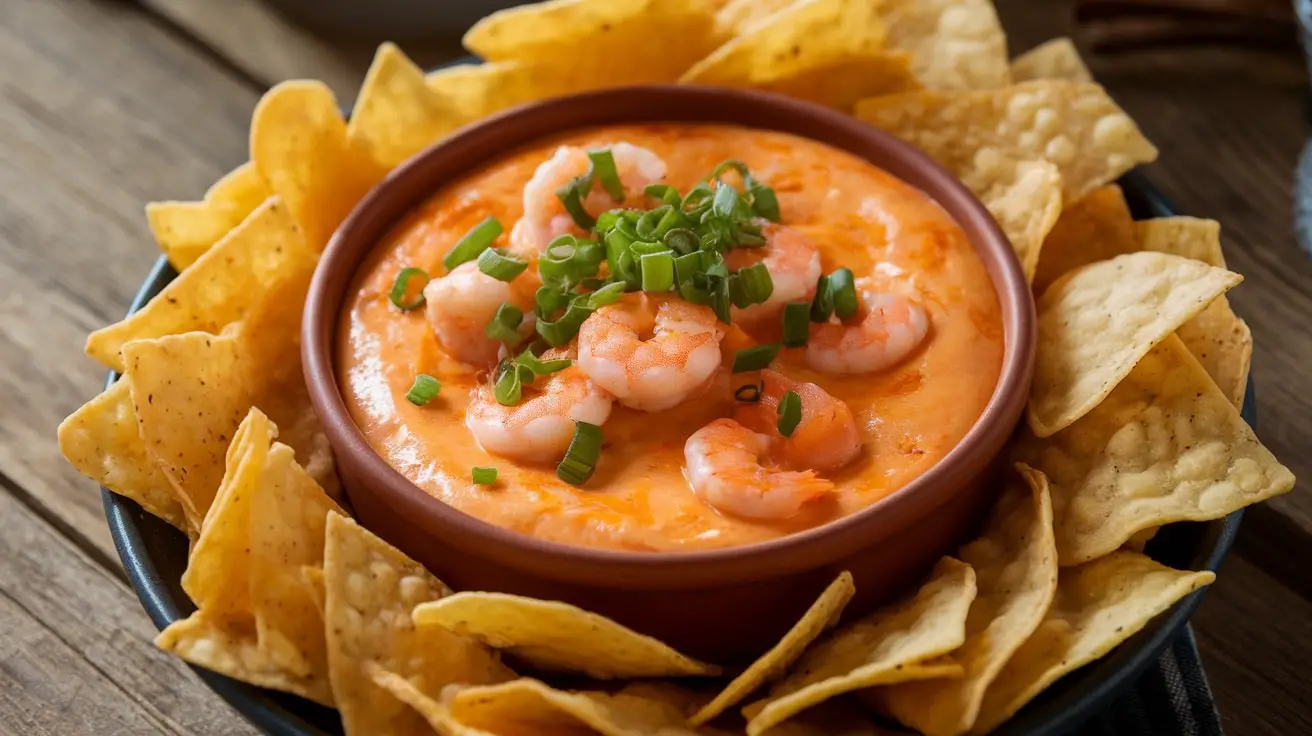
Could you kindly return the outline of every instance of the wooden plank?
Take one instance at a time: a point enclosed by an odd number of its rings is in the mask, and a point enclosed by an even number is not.
[[[0,732],[73,736],[81,734],[256,734],[255,730],[213,693],[182,663],[153,647],[155,630],[128,589],[9,494],[0,492],[0,683]]]
[[[199,197],[213,180],[245,159],[248,122],[257,92],[167,31],[134,5],[74,0],[0,3],[0,67],[6,70],[0,89],[0,146],[5,158],[0,174],[4,203],[0,212],[0,325],[0,461],[0,475],[22,490],[44,514],[113,557],[96,487],[69,468],[55,447],[54,428],[61,419],[98,391],[106,371],[79,353],[88,331],[119,318],[158,254],[141,210],[148,199]]]

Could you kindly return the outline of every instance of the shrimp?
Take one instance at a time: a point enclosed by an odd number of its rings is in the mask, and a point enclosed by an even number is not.
[[[511,282],[503,282],[481,272],[475,260],[460,265],[446,275],[429,281],[423,292],[426,302],[426,315],[442,349],[455,359],[475,366],[488,366],[497,359],[502,344],[486,336],[485,330],[502,304],[512,304],[525,314],[519,329],[522,336],[531,335],[535,322],[534,314],[535,294],[540,282],[535,269],[529,269]]]
[[[824,324],[812,328],[805,356],[807,365],[816,371],[829,374],[863,374],[883,370],[903,360],[922,342],[929,328],[929,318],[924,308],[899,295],[866,291],[862,295],[862,309],[859,322],[854,324]]]
[[[691,435],[685,445],[685,468],[690,485],[697,495],[720,512],[745,518],[765,520],[783,520],[795,515],[806,504],[832,492],[834,485],[811,470],[793,471],[771,469],[762,463],[772,444],[769,437],[752,431],[735,420],[722,418],[714,420]]]
[[[551,157],[540,165],[523,189],[523,216],[512,229],[510,239],[513,247],[520,252],[542,252],[554,238],[567,233],[581,234],[556,193],[559,188],[588,171],[590,164],[586,149],[570,146],[560,146]],[[647,186],[662,181],[666,175],[666,163],[650,150],[625,142],[603,146],[611,151],[619,177],[627,196],[640,195]],[[584,209],[595,215],[619,205],[602,187],[600,181],[594,180],[592,190],[583,201]]]
[[[672,297],[636,294],[599,309],[582,324],[578,340],[579,367],[598,385],[614,394],[622,405],[645,411],[659,411],[678,405],[707,384],[720,364],[720,345],[724,333],[711,309]]]
[[[612,395],[596,386],[576,364],[568,368],[535,380],[532,386],[525,387],[523,400],[515,406],[505,406],[496,401],[491,384],[483,382],[472,391],[470,404],[466,413],[466,426],[485,450],[513,459],[526,462],[545,462],[557,460],[565,454],[574,435],[576,422],[581,421],[601,426],[609,418],[614,399]],[[544,361],[567,357],[565,351],[549,350],[541,356]]]
[[[737,248],[727,254],[726,263],[730,268],[739,269],[758,263],[764,263],[774,284],[772,293],[766,302],[742,309],[733,308],[733,320],[746,323],[755,322],[778,315],[788,302],[803,300],[810,301],[814,296],[821,273],[820,254],[810,239],[795,229],[776,225],[768,225],[762,230],[767,242],[760,248]]]
[[[734,417],[742,424],[773,439],[771,451],[790,467],[823,470],[837,469],[855,460],[861,452],[862,443],[853,414],[845,402],[831,395],[814,383],[795,381],[776,371],[766,369],[760,373],[764,388],[757,403],[740,405]],[[801,420],[789,437],[783,437],[778,431],[778,404],[789,390],[798,393],[801,403]]]

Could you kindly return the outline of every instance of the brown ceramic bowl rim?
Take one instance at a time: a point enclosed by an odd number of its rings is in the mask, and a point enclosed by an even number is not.
[[[309,291],[302,329],[303,367],[311,399],[336,454],[351,453],[371,482],[369,491],[430,533],[439,528],[444,540],[490,560],[549,578],[613,586],[623,572],[636,576],[632,586],[675,588],[742,581],[783,575],[835,562],[937,509],[996,457],[999,433],[1010,435],[1027,399],[1032,372],[1035,341],[1034,305],[1028,282],[1009,242],[985,207],[959,180],[911,145],[838,111],[770,93],[689,85],[657,85],[607,89],[515,107],[462,129],[399,166],[359,202],[334,235],[320,260]],[[506,152],[555,134],[597,126],[657,122],[722,123],[789,132],[849,151],[855,146],[879,149],[884,157],[876,164],[905,181],[912,172],[927,183],[919,188],[943,207],[950,199],[956,222],[970,235],[977,252],[994,251],[998,267],[988,269],[1001,306],[1006,345],[997,385],[983,412],[960,442],[930,469],[891,495],[861,510],[811,529],[753,544],[690,552],[611,550],[550,541],[515,532],[468,515],[427,494],[389,464],[370,445],[352,419],[339,389],[335,363],[337,327],[342,306],[359,264],[396,223],[450,179],[487,163],[487,151]],[[441,158],[462,160],[451,174],[435,180],[428,173]]]

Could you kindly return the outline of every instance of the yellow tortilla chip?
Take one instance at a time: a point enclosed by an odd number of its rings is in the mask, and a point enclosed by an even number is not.
[[[928,88],[938,90],[982,90],[1003,87],[1010,83],[1006,37],[991,0],[886,0],[881,12],[888,29],[888,47],[912,54],[914,75]]]
[[[362,668],[375,685],[385,690],[398,700],[414,709],[418,714],[422,716],[439,736],[495,736],[485,731],[466,726],[455,720],[447,707],[422,692],[407,680],[399,675],[387,671],[372,662],[366,662]]]
[[[146,452],[140,433],[128,382],[120,380],[62,421],[58,429],[58,439],[61,452],[78,471],[110,490],[135,501],[147,512],[166,521],[181,530],[189,531],[185,514],[167,479]]]
[[[1002,178],[992,182],[985,188],[977,189],[977,194],[997,221],[1013,245],[1027,278],[1033,278],[1046,237],[1057,221],[1062,211],[1061,176],[1056,166],[1044,160],[1015,162],[1015,166],[996,171]]]
[[[903,732],[883,728],[873,723],[870,716],[857,706],[837,700],[830,700],[797,715],[784,722],[774,726],[768,732],[768,736],[906,736]]]
[[[415,622],[422,629],[443,628],[460,635],[473,637],[489,646],[507,651],[540,669],[587,674],[596,679],[704,675],[718,674],[718,668],[686,657],[656,639],[635,632],[609,619],[568,604],[497,593],[463,592],[419,606],[414,613]]]
[[[1140,250],[1163,252],[1200,261],[1217,268],[1226,268],[1221,242],[1221,225],[1213,220],[1179,216],[1174,217],[1151,219],[1134,223],[1134,237]]]
[[[1014,82],[1020,82],[1043,79],[1058,79],[1076,82],[1094,82],[1093,77],[1072,40],[1067,37],[1059,37],[1046,42],[1015,58],[1011,65],[1011,77]]]
[[[1139,250],[1135,236],[1135,224],[1121,189],[1114,184],[1096,189],[1065,208],[1044,242],[1033,279],[1033,293],[1040,297],[1053,282],[1065,274],[1083,266]]]
[[[86,344],[86,353],[108,367],[122,372],[125,366],[121,352],[123,345],[132,340],[161,337],[196,331],[218,334],[224,327],[240,319],[274,289],[287,282],[308,282],[318,258],[306,247],[301,233],[290,218],[287,207],[274,197],[268,200],[201,257],[196,263],[171,282],[142,309],[119,322],[91,333]]]
[[[1106,655],[1115,647],[1143,628],[1149,621],[1189,593],[1215,581],[1213,572],[1188,572],[1169,569],[1144,556],[1129,552],[1117,552],[1079,567],[1062,570],[1056,598],[1039,628],[1012,657],[987,693],[972,734],[984,734],[1008,719],[1030,700],[1062,676]]]
[[[1141,553],[1145,550],[1146,546],[1156,534],[1160,531],[1160,527],[1150,527],[1135,533],[1129,538],[1122,548],[1128,550]]]
[[[280,83],[265,93],[254,110],[250,135],[251,160],[272,191],[284,201],[291,216],[303,232],[306,244],[315,252],[321,251],[342,221],[355,205],[385,175],[385,170],[373,160],[368,149],[348,139],[346,125],[332,92],[322,82],[301,80]]]
[[[306,585],[320,615],[322,618],[326,594],[325,589],[324,573],[322,567],[304,566],[301,571],[303,581]]]
[[[509,680],[515,675],[500,662],[497,656],[478,643],[435,626],[417,630],[410,617],[415,606],[450,594],[448,588],[415,562],[351,520],[333,513],[327,520],[324,567],[326,597],[324,615],[327,639],[329,672],[336,703],[346,732],[355,734],[424,735],[430,729],[423,717],[374,682],[368,663],[403,678],[429,698],[437,697],[443,687],[451,683],[486,684]]]
[[[553,0],[499,11],[482,19],[463,36],[464,47],[486,61],[541,61],[571,57],[592,67],[591,80],[609,86],[628,84],[672,82],[719,44],[714,23],[715,7],[703,0]]]
[[[347,137],[353,143],[370,151],[377,162],[387,168],[393,168],[451,132],[466,122],[452,101],[435,93],[425,82],[424,73],[392,43],[383,43],[378,49],[355,103],[347,129]]]
[[[1096,263],[1066,275],[1050,287],[1039,301],[1036,366],[1028,410],[1029,425],[1037,436],[1046,437],[1064,429],[1096,407],[1136,365],[1145,353],[1225,292],[1242,281],[1242,276],[1195,261],[1159,253],[1139,252]]]
[[[856,592],[851,574],[845,570],[828,587],[802,617],[772,649],[758,659],[688,720],[689,726],[699,726],[718,716],[766,683],[782,675],[817,637],[837,623],[845,606]]]
[[[1045,440],[1026,435],[1016,449],[1020,459],[1044,472],[1051,480],[1058,554],[1062,566],[1077,565],[1116,550],[1141,530],[1174,522],[1217,519],[1243,507],[1289,491],[1295,479],[1260,442],[1235,409],[1174,335],[1168,335],[1100,405],[1065,430]]]
[[[861,98],[920,88],[911,71],[907,53],[885,51],[882,46],[885,30],[876,13],[883,0],[800,0],[781,11],[766,17],[700,61],[681,77],[680,82],[763,89],[848,111]]]
[[[901,722],[927,736],[954,736],[967,732],[975,721],[987,689],[1011,656],[1038,627],[1053,600],[1057,585],[1058,569],[1048,482],[1043,474],[1023,465],[1016,466],[1025,482],[1011,484],[1000,499],[981,537],[962,548],[960,558],[975,570],[979,590],[966,619],[966,640],[951,656],[965,669],[963,678],[914,682],[880,689],[875,696],[886,711]]]
[[[519,734],[541,736],[578,734],[583,730],[603,736],[696,736],[698,732],[684,725],[684,704],[692,700],[687,692],[672,685],[661,683],[633,684],[615,693],[597,692],[568,692],[554,689],[536,680],[525,678],[505,683],[459,689],[447,697],[451,717],[464,726],[499,734]]]
[[[771,16],[784,10],[795,4],[797,0],[731,0],[718,10],[715,16],[715,23],[722,37],[729,38],[746,33],[752,28]]]
[[[1004,178],[997,173],[1022,160],[1047,159],[1059,168],[1063,183],[1063,201],[1073,202],[1099,186],[1109,183],[1138,164],[1155,160],[1157,151],[1099,85],[1056,81],[1035,81],[990,91],[964,92],[915,92],[861,100],[856,106],[856,117],[918,146],[973,188]]]
[[[967,613],[976,594],[975,574],[968,564],[946,557],[936,567],[929,581],[914,596],[841,628],[809,649],[789,675],[772,688],[763,708],[755,703],[747,728],[749,736],[758,736],[777,724],[806,709],[841,694],[868,687],[920,679],[962,676],[961,666],[941,656],[959,647],[964,642]]]
[[[225,175],[207,191],[203,200],[196,202],[165,201],[147,203],[146,210],[148,223],[157,243],[175,269],[181,272],[193,263],[214,244],[220,240],[271,195],[269,188],[253,165],[247,162]]]
[[[295,461],[291,448],[271,441],[276,431],[263,414],[254,408],[236,433],[230,449],[223,485],[193,550],[181,584],[199,608],[192,616],[167,628],[156,641],[160,647],[198,665],[252,684],[291,692],[329,706],[334,702],[328,679],[323,620],[316,599],[301,577],[302,567],[322,564],[325,517],[331,511],[341,511]]]

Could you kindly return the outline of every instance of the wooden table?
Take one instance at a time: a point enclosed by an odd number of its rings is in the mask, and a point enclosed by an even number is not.
[[[271,14],[258,0],[0,0],[0,732],[19,734],[246,734],[254,731],[182,664],[154,650],[151,626],[127,585],[107,532],[98,490],[61,460],[53,438],[58,421],[99,390],[105,371],[80,353],[87,332],[119,318],[157,254],[141,213],[146,200],[197,197],[220,175],[244,159],[251,108],[267,85],[295,75],[325,79],[343,99],[351,99],[367,66],[372,44],[322,42]],[[1217,217],[1226,227],[1228,260],[1248,280],[1232,297],[1235,308],[1253,326],[1261,437],[1299,476],[1312,479],[1312,459],[1305,452],[1312,429],[1312,265],[1292,244],[1290,189],[1293,167],[1305,139],[1306,82],[1297,58],[1222,51],[1190,51],[1093,62],[1096,74],[1162,148],[1161,160],[1147,172],[1184,212]],[[1312,584],[1305,562],[1312,553],[1312,495],[1306,482],[1293,493],[1248,513],[1236,550],[1194,621],[1226,730],[1236,736],[1312,734],[1312,705],[1305,672],[1312,655]],[[1001,0],[1014,52],[1069,30],[1069,5],[1055,0]],[[435,63],[458,52],[455,40],[411,47],[420,63]]]

